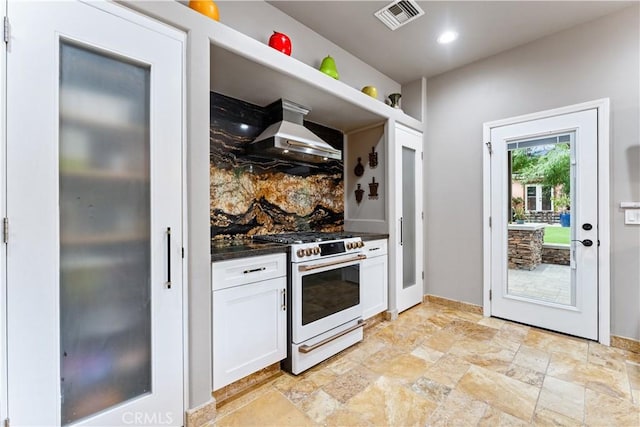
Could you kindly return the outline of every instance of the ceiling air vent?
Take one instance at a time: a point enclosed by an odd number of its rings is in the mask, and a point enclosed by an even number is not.
[[[415,1],[407,0],[396,0],[375,13],[375,16],[383,22],[388,27],[392,30],[394,30],[404,25],[421,16],[425,13],[418,5]]]

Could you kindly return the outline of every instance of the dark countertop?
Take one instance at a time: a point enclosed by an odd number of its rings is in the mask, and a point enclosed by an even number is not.
[[[278,243],[257,242],[250,239],[224,239],[220,240],[211,240],[211,262],[247,257],[271,254],[276,253],[287,253],[290,245]],[[346,231],[345,234],[350,234],[361,237],[363,241],[370,241],[380,239],[387,239],[390,235],[382,233],[372,233],[350,232]]]
[[[346,231],[343,233],[347,234],[351,234],[355,236],[359,236],[364,241],[369,241],[381,239],[388,239],[390,234],[386,233],[366,233],[360,232]]]
[[[253,256],[265,255],[277,253],[286,253],[290,250],[288,245],[276,243],[256,242],[249,239],[241,240],[212,240],[211,245],[211,260],[212,262],[232,259]]]

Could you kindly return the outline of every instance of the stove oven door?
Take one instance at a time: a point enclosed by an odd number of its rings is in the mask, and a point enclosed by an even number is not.
[[[361,261],[367,256],[350,254],[331,258],[292,264],[292,342],[298,344],[362,316],[360,274]]]

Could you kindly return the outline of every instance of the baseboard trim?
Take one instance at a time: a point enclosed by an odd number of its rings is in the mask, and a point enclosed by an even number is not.
[[[212,393],[219,407],[228,402],[235,399],[260,386],[282,373],[280,366],[280,362],[277,362],[234,382],[217,390]]]
[[[613,347],[629,351],[636,353],[640,353],[640,341],[629,338],[617,336],[612,335],[610,341],[611,348]]]
[[[195,408],[186,411],[186,427],[202,427],[215,420],[217,411],[216,410],[216,399],[211,399],[211,400]]]
[[[423,302],[427,302],[441,305],[456,309],[462,311],[483,315],[483,307],[478,305],[449,299],[433,295],[427,294],[423,298]]]
[[[384,319],[388,321],[392,321],[397,320],[399,314],[397,309],[393,309],[395,310],[389,310],[385,312],[384,313]]]
[[[364,331],[366,331],[370,329],[380,323],[386,320],[386,312],[381,312],[369,318],[365,319],[365,322]]]

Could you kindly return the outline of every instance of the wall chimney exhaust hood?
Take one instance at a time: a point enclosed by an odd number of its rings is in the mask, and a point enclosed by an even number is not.
[[[340,160],[342,155],[341,151],[334,148],[308,129],[303,126],[303,119],[310,109],[288,100],[282,99],[275,104],[281,104],[281,120],[269,126],[252,142],[247,146],[247,150],[251,153],[262,157],[279,158],[308,163],[322,163],[332,160]]]

